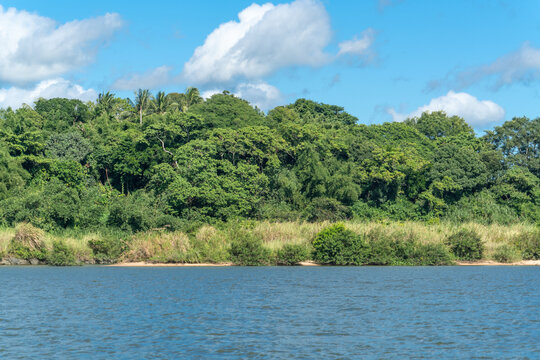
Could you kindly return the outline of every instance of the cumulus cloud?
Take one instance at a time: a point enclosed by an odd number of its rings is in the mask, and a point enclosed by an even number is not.
[[[155,69],[153,69],[143,74],[131,74],[115,81],[111,87],[117,90],[134,90],[139,88],[150,89],[155,89],[155,88],[166,84],[172,81],[171,70],[172,72],[172,67],[166,66],[162,66]]]
[[[246,100],[263,110],[267,110],[276,106],[283,100],[281,92],[275,87],[269,84],[262,82],[255,83],[243,83],[238,85],[235,91],[235,95]]]
[[[261,81],[257,82],[251,83],[242,83],[237,85],[232,92],[234,95],[248,101],[251,104],[258,107],[263,110],[267,110],[278,105],[283,101],[283,97],[279,89],[271,85]],[[222,93],[222,90],[216,88],[204,91],[200,94],[204,99],[208,99],[213,95]]]
[[[324,52],[324,48],[330,43],[331,31],[329,17],[323,5],[317,0],[298,0],[288,4],[273,5],[269,3],[262,5],[253,4],[239,13],[237,21],[232,21],[222,24],[207,37],[203,45],[197,48],[189,61],[185,63],[183,74],[186,81],[199,85],[213,83],[226,83],[239,79],[259,79],[283,67],[300,65],[305,66],[319,66],[331,61],[333,57]]]
[[[352,40],[344,41],[339,44],[339,49],[338,56],[347,54],[358,55],[364,55],[369,48],[372,44],[374,40],[375,30],[369,28],[363,32],[361,38],[359,39],[355,36]]]
[[[34,82],[57,76],[75,69],[94,61],[98,46],[112,36],[123,24],[119,15],[114,13],[90,19],[77,20],[58,25],[54,20],[21,10],[10,8],[6,9],[0,5],[0,81],[15,84],[21,84]]]
[[[0,89],[0,107],[5,108],[10,107],[17,108],[24,104],[32,105],[34,101],[40,98],[44,98],[48,99],[58,97],[75,99],[79,99],[83,101],[94,101],[97,97],[97,92],[92,89],[85,89],[79,85],[73,83],[67,80],[60,78],[40,81],[35,87],[29,89],[14,87],[4,89]]]
[[[408,114],[403,114],[398,112],[394,109],[388,109],[387,112],[392,116],[394,121],[402,121],[407,118],[418,117],[425,112],[443,111],[450,116],[456,115],[462,117],[472,126],[481,126],[493,122],[499,121],[503,119],[505,115],[504,109],[494,102],[487,100],[482,101],[471,95],[463,92],[457,93],[453,91],[449,91],[447,95],[432,99],[429,104],[420,107],[414,111]]]

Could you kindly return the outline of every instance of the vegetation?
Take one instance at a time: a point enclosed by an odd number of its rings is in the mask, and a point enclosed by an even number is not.
[[[499,249],[502,254],[516,251],[524,259],[539,258],[537,225],[540,221],[540,119],[515,118],[478,137],[464,119],[439,112],[427,113],[404,122],[365,126],[341,107],[300,99],[292,104],[277,107],[266,114],[227,91],[202,100],[198,90],[191,87],[184,92],[154,95],[142,88],[130,99],[122,99],[109,92],[100,94],[95,103],[60,98],[42,99],[18,109],[0,109],[0,223],[7,231],[0,238],[0,255],[24,258],[49,259],[51,253],[66,254],[70,248],[78,261],[108,263],[122,259],[175,262],[234,261],[241,263],[296,263],[311,256],[311,242],[328,222],[341,222],[313,242],[314,260],[330,264],[448,264],[447,249],[459,258],[491,257],[503,242],[512,247]],[[441,225],[449,235],[471,223],[469,230],[495,229],[488,237],[479,233],[486,249],[469,249],[474,255],[462,255],[462,245],[449,245],[431,230]],[[15,226],[44,230],[40,245],[29,240],[12,239]],[[401,231],[370,232],[383,223],[393,229],[403,223],[416,225],[415,235]],[[517,226],[529,229],[498,240],[500,233]],[[231,241],[239,223],[248,234],[244,240]],[[289,228],[289,234],[273,231],[294,222],[305,234]],[[429,233],[439,240],[425,242],[424,233]],[[282,243],[279,236],[295,236]],[[249,247],[240,252],[239,244]]]
[[[47,263],[53,266],[72,266],[77,264],[75,254],[73,249],[68,246],[65,242],[61,241],[54,241],[52,250],[48,256]]]
[[[264,247],[261,239],[256,237],[249,233],[242,233],[240,237],[232,242],[229,251],[231,260],[237,265],[250,266],[270,265],[272,262],[271,253],[268,249]]]
[[[285,244],[282,248],[277,251],[276,257],[276,261],[278,265],[284,265],[288,266],[297,265],[301,262],[308,260],[310,257],[310,250],[307,246],[299,244]]]
[[[449,247],[451,251],[458,259],[471,261],[472,260],[477,260],[482,259],[484,251],[484,245],[479,235],[473,230],[467,230],[463,229],[449,236],[446,242]]]
[[[313,256],[314,260],[322,264],[341,265],[364,265],[369,255],[369,248],[362,236],[357,234],[352,231],[345,228],[344,224],[339,223],[327,227],[317,234],[312,243],[314,249]]]

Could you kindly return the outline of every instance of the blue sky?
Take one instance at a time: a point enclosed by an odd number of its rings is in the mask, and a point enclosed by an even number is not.
[[[516,116],[540,117],[540,1],[456,1],[371,0],[359,1],[299,0],[291,2],[213,1],[162,1],[153,3],[133,1],[95,1],[75,4],[71,1],[18,1],[0,1],[0,44],[0,106],[20,106],[22,102],[30,103],[37,97],[65,96],[93,100],[98,92],[110,90],[122,97],[132,96],[137,87],[181,92],[188,86],[196,86],[206,95],[227,89],[266,110],[275,106],[289,103],[300,97],[342,106],[366,124],[403,119],[427,111],[442,110],[462,116],[479,131],[490,128]]]

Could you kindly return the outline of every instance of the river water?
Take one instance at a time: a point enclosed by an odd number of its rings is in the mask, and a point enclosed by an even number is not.
[[[474,358],[489,359],[540,359],[540,267],[314,267],[122,268],[100,267],[59,268],[47,267],[0,267],[0,359],[113,359],[401,359],[405,358],[446,359]]]

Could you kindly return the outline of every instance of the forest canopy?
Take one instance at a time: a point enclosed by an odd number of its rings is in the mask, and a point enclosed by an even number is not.
[[[46,230],[69,228],[87,229],[107,227],[136,231],[165,226],[175,228],[190,222],[212,223],[237,219],[331,221],[350,219],[377,221],[390,220],[444,221],[492,223],[540,222],[540,118],[516,117],[478,137],[464,119],[441,112],[426,113],[403,122],[365,125],[341,107],[300,99],[291,105],[275,107],[266,114],[226,91],[204,100],[194,87],[185,92],[153,95],[147,90],[139,90],[132,99],[122,99],[109,92],[100,94],[96,101],[87,103],[62,98],[42,99],[18,109],[0,109],[0,215],[4,226],[28,221]]]

